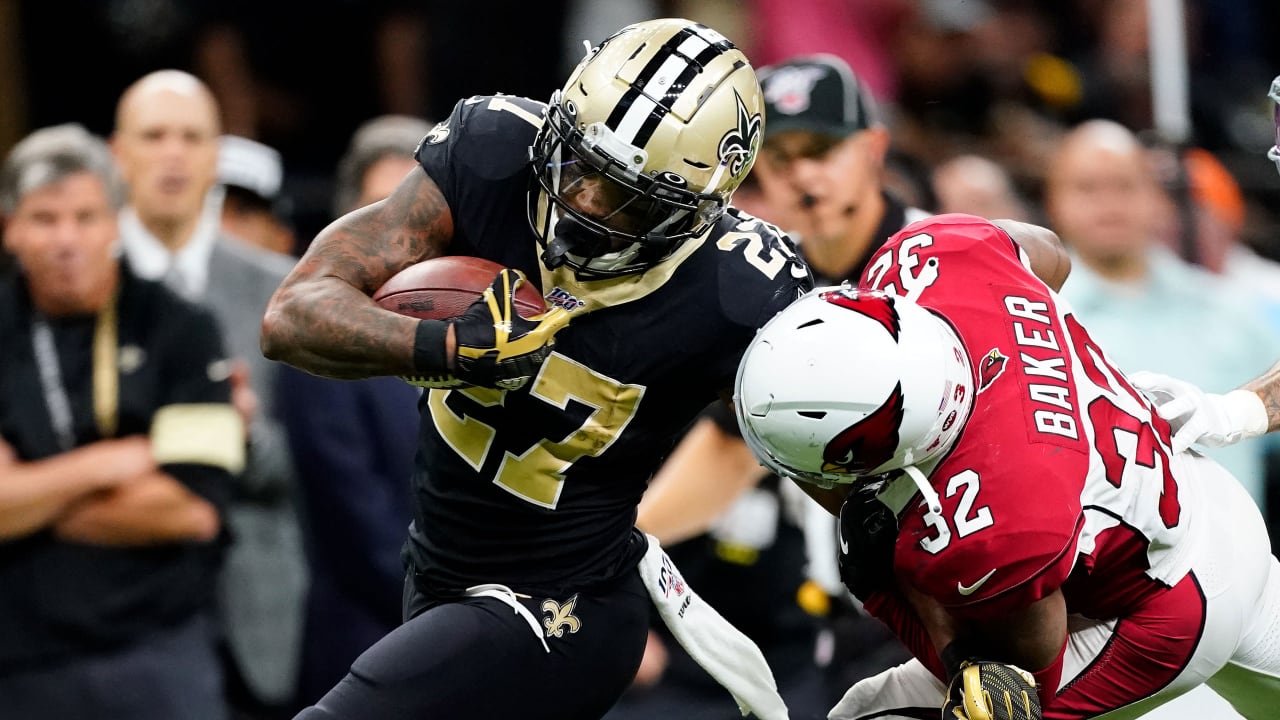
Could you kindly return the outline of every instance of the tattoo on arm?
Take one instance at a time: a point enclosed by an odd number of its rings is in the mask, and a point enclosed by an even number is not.
[[[369,297],[391,276],[410,265],[443,254],[453,234],[452,215],[437,185],[421,169],[411,173],[388,199],[344,215],[323,230],[273,296],[263,321],[262,348],[265,355],[315,374],[339,378],[356,378],[377,375],[410,374],[413,370],[413,349],[417,320],[378,307]]]
[[[1266,409],[1268,421],[1268,432],[1280,430],[1280,362],[1278,362],[1258,378],[1244,385],[1243,388],[1257,393],[1261,398]]]

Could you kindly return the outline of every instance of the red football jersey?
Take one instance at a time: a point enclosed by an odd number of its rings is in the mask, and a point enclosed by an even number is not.
[[[953,449],[927,474],[941,501],[941,514],[933,514],[918,497],[901,514],[895,561],[898,576],[958,614],[989,618],[1036,601],[1063,586],[1070,611],[1096,617],[1114,617],[1132,602],[1181,578],[1190,562],[1178,541],[1188,525],[1168,458],[1168,428],[1091,341],[1063,301],[1032,274],[1018,245],[1003,231],[978,217],[943,214],[906,226],[871,261],[859,286],[905,296],[946,318],[963,341],[974,372],[974,410]]]

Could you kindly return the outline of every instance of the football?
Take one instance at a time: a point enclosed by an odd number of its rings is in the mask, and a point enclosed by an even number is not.
[[[373,296],[373,300],[383,308],[415,318],[444,320],[459,316],[490,286],[503,267],[497,263],[481,258],[464,256],[444,256],[421,262],[406,268],[389,279]],[[526,281],[515,291],[516,310],[523,318],[545,313],[547,307],[537,288]]]

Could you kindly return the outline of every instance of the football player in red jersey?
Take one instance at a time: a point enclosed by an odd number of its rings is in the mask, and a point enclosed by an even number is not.
[[[1280,698],[1280,572],[1258,509],[1234,478],[1202,455],[1173,450],[1169,424],[1111,363],[1056,293],[1068,269],[1046,230],[963,215],[943,215],[906,226],[875,255],[858,285],[817,289],[778,314],[752,342],[740,367],[734,400],[744,435],[765,465],[814,489],[810,494],[841,515],[843,568],[850,589],[913,650],[914,660],[856,684],[829,715],[836,719],[921,717],[922,708],[943,707],[947,719],[1133,717],[1206,682],[1247,718],[1273,717]]]

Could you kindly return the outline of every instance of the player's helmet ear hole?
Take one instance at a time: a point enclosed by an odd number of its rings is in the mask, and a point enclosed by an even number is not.
[[[796,327],[796,329],[803,329],[814,326],[823,324],[824,320],[820,318],[815,318],[804,323]]]
[[[826,417],[827,413],[824,411],[802,411],[797,413],[799,416],[815,420],[821,420]]]

